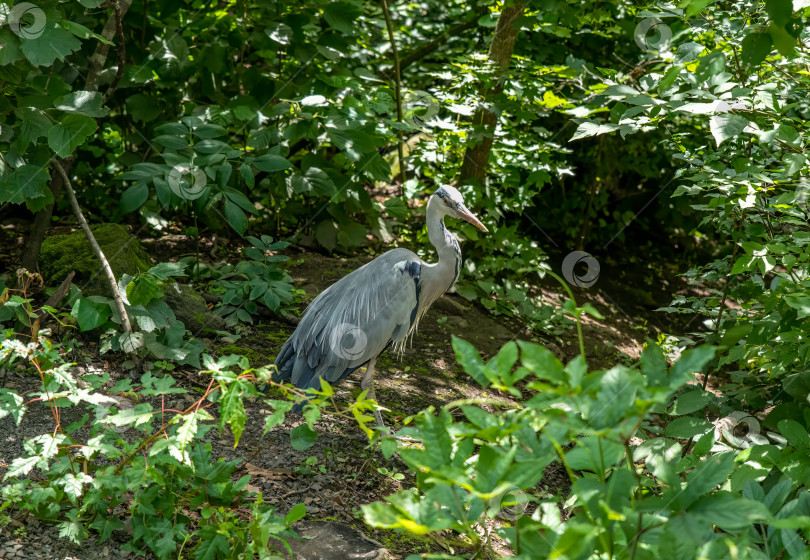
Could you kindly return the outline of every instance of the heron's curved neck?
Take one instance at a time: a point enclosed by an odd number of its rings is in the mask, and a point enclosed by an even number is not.
[[[451,287],[457,278],[461,264],[461,254],[458,242],[455,237],[444,225],[444,212],[441,206],[441,201],[432,197],[428,203],[426,214],[429,240],[436,250],[438,255],[438,262],[430,266],[424,273],[433,280],[432,284],[438,293],[428,295],[428,302],[437,298]]]

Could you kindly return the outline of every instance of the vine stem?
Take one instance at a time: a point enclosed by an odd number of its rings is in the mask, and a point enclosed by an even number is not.
[[[576,322],[577,333],[581,356],[587,362],[581,324],[581,313],[575,313],[574,316]],[[572,291],[567,283],[557,274],[547,269],[546,273],[559,282],[566,291],[570,299],[573,303],[576,308],[577,306],[576,301]]]

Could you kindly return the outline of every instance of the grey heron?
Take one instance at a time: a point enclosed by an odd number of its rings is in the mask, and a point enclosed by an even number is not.
[[[299,389],[320,388],[320,377],[334,385],[362,366],[367,368],[360,387],[369,390],[368,398],[376,400],[373,382],[377,357],[390,345],[400,354],[417,329],[419,322],[431,305],[455,283],[461,269],[461,253],[457,238],[445,227],[444,218],[448,216],[465,220],[483,231],[489,231],[466,206],[458,190],[450,186],[442,186],[429,197],[426,212],[428,236],[439,257],[437,263],[427,263],[410,250],[399,248],[390,250],[344,277],[317,296],[307,308],[297,328],[283,346],[275,362],[277,369],[275,381],[289,381]],[[374,411],[377,425],[384,425],[379,411]],[[292,410],[300,410],[303,404]]]

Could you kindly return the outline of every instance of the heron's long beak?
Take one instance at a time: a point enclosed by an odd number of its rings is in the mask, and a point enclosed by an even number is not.
[[[465,208],[461,208],[459,212],[460,217],[484,232],[488,232],[488,229],[480,221],[475,215]]]

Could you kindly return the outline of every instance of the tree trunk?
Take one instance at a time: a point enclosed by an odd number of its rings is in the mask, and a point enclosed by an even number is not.
[[[62,181],[58,176],[52,175],[49,183],[49,187],[53,196],[54,202],[36,213],[33,226],[23,251],[21,262],[22,267],[32,272],[36,272],[42,243],[49,229],[55,205],[62,188]],[[91,57],[87,77],[85,83],[85,91],[93,92],[98,91],[99,81],[99,75],[104,66],[110,46],[99,41],[94,53]],[[131,5],[132,0],[122,0],[116,8],[116,12],[108,20],[100,35],[111,41],[120,29],[120,22]],[[70,174],[74,161],[72,156],[60,161],[65,173]],[[122,59],[118,61],[119,68],[125,63]],[[120,70],[118,75],[120,79]]]
[[[477,143],[467,146],[459,178],[459,184],[467,183],[482,184],[493,142],[496,120],[496,115],[484,107],[477,109],[473,119],[473,131],[472,140]],[[505,73],[509,68],[518,32],[514,25],[515,21],[523,14],[525,3],[517,3],[512,6],[504,7],[499,18],[488,54],[490,61],[499,67],[501,73]],[[498,95],[503,89],[502,85],[497,85],[493,88],[482,92],[484,101],[488,103]]]
[[[62,179],[55,175],[51,177],[48,185],[53,197],[53,202],[35,214],[33,225],[25,245],[21,258],[21,266],[30,272],[34,272],[38,271],[38,262],[41,246],[49,229],[54,207],[62,189]],[[73,157],[62,161],[68,174],[72,168]]]

